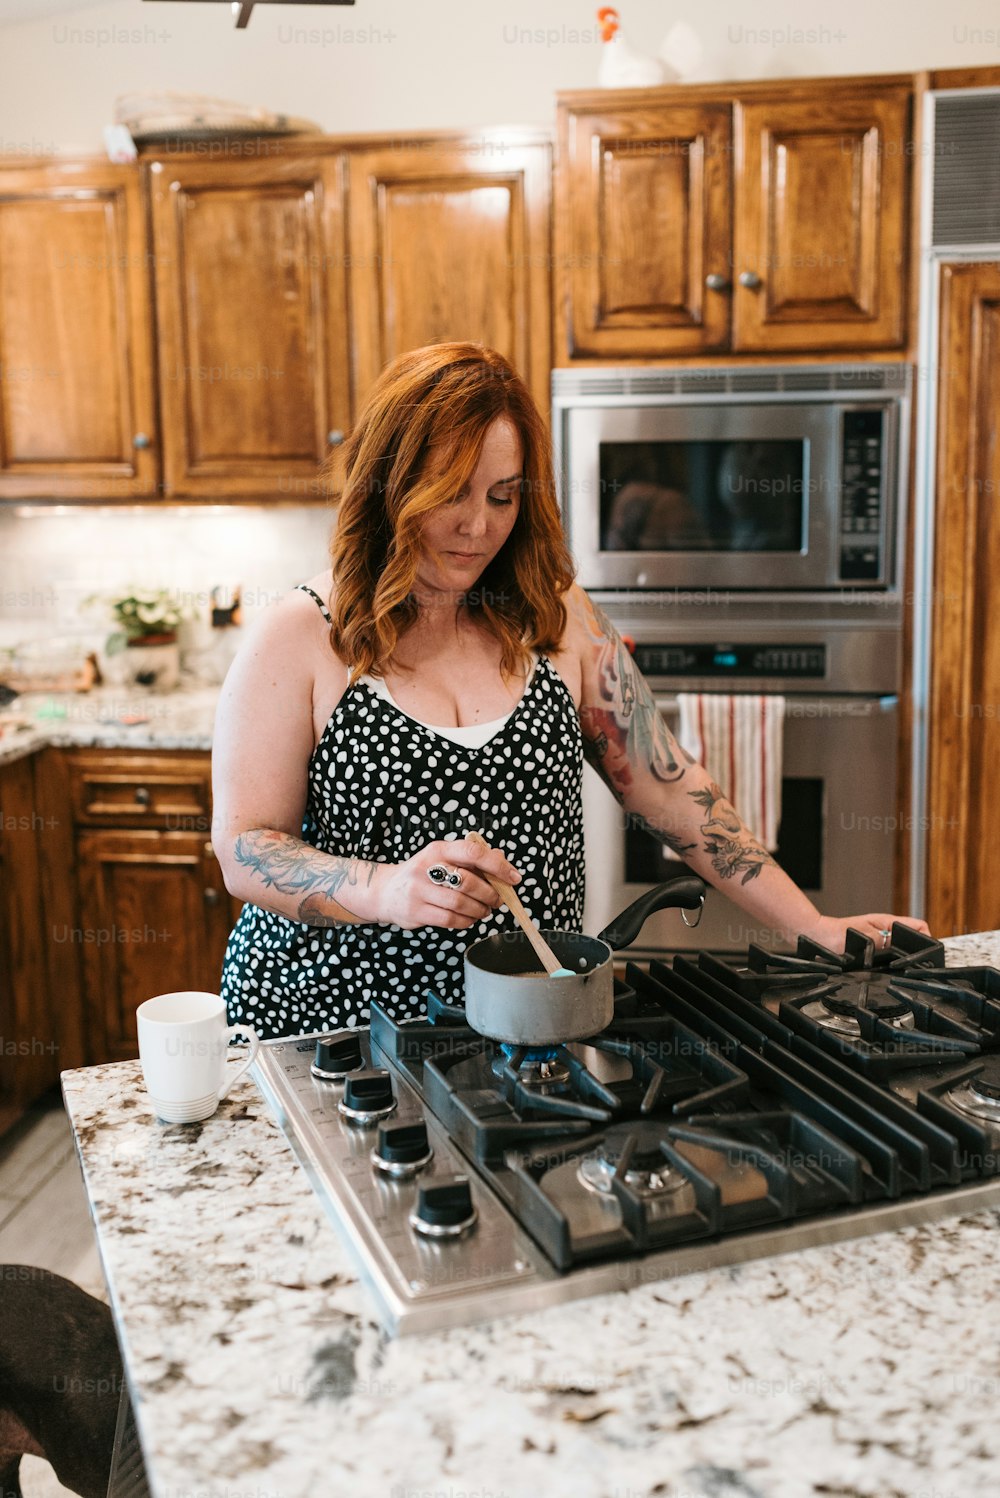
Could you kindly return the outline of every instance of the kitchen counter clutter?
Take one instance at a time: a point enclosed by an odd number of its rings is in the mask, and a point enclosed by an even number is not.
[[[993,1413],[1000,1384],[999,1211],[986,1210],[728,1268],[704,1271],[461,1330],[387,1340],[352,1262],[253,1082],[243,1082],[205,1124],[160,1125],[149,1109],[136,1062],[63,1073],[64,1095],[76,1135],[155,1498],[254,1492],[280,1498],[350,1490],[356,1494],[459,1493],[527,1498],[541,1490],[583,1498],[798,1498],[810,1494],[979,1496],[996,1493],[1000,1441]],[[1000,931],[948,941],[948,964],[1000,964]]]
[[[25,693],[0,712],[0,766],[46,747],[98,747],[120,749],[171,749],[210,750],[219,688],[213,687],[182,688],[163,694],[103,686],[84,693]]]

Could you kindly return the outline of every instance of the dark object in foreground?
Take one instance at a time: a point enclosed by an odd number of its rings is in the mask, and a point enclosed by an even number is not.
[[[109,1307],[70,1281],[45,1269],[23,1265],[1,1265],[0,1270],[0,1489],[6,1498],[20,1498],[19,1467],[24,1453],[48,1459],[61,1483],[84,1498],[106,1498],[122,1389],[122,1362]]]

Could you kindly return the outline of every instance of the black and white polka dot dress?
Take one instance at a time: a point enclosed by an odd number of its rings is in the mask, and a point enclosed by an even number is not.
[[[340,856],[399,864],[436,839],[454,840],[475,827],[522,872],[518,892],[530,914],[543,928],[579,930],[582,919],[584,884],[582,796],[582,738],[576,707],[562,679],[545,656],[540,656],[520,703],[484,745],[470,748],[411,718],[362,678],[349,687],[334,711],[310,760],[302,838],[320,850]],[[367,1023],[371,999],[377,999],[399,1020],[424,1013],[429,988],[450,1004],[463,1003],[463,955],[470,943],[516,924],[505,907],[464,931],[428,926],[413,930],[378,923],[315,928],[248,903],[231,934],[224,963],[221,989],[231,1023],[246,1023],[265,1038]]]

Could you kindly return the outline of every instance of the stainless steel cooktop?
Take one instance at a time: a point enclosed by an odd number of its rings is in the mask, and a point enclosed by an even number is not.
[[[828,954],[801,955],[769,982],[770,969],[684,962],[627,972],[609,1031],[589,1042],[531,1054],[485,1040],[464,1026],[464,1014],[431,1001],[431,1017],[396,1023],[375,1005],[370,1028],[264,1042],[255,1065],[255,1078],[336,1227],[349,1244],[384,1325],[392,1334],[437,1329],[546,1306],[704,1269],[892,1229],[1000,1202],[1000,1106],[993,1103],[1000,1049],[1000,974],[990,970],[940,972],[937,944],[917,950],[903,937],[874,975],[871,950],[855,952],[860,997],[850,998],[839,958],[830,985]],[[917,993],[914,1023],[901,1025],[900,997]],[[816,1017],[817,992],[833,987],[835,1003]]]

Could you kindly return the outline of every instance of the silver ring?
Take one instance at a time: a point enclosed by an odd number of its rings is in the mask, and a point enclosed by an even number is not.
[[[887,929],[880,929],[880,934],[883,939],[882,942],[882,949],[888,948],[891,931]]]
[[[441,864],[436,864],[429,867],[427,871],[427,877],[436,885],[442,885],[447,884],[456,888],[460,887],[463,882],[463,876],[460,871],[449,868]]]

